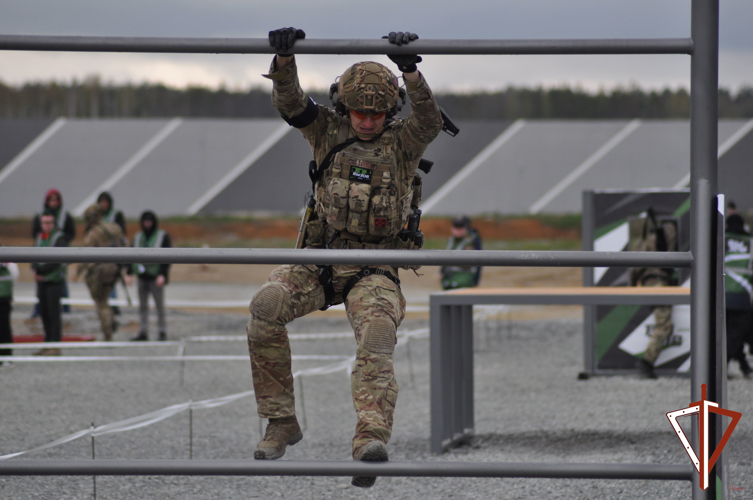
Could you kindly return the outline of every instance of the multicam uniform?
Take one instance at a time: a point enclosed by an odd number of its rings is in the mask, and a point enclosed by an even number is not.
[[[653,312],[655,319],[655,324],[652,330],[649,343],[643,355],[643,360],[653,366],[655,362],[673,331],[672,312],[672,306],[666,305],[653,307]],[[651,220],[646,220],[647,227],[645,238],[640,241],[635,251],[677,251],[677,233],[675,225],[669,222],[662,223],[660,228],[654,228]],[[631,285],[653,287],[670,286],[674,270],[663,268],[637,268],[631,270]],[[663,231],[664,244],[658,245],[659,230]],[[667,248],[659,248],[663,245]]]
[[[105,340],[112,341],[113,329],[113,312],[108,303],[108,299],[117,280],[120,272],[120,265],[112,263],[98,263],[96,264],[80,264],[77,269],[77,276],[85,275],[85,281],[88,287],[100,320],[101,327]],[[84,247],[121,247],[125,245],[125,240],[120,226],[114,223],[97,221],[90,229],[86,235]]]
[[[308,223],[306,245],[311,248],[364,249],[413,248],[413,242],[405,242],[396,235],[405,225],[412,204],[417,205],[414,190],[416,171],[423,152],[443,127],[440,111],[423,76],[416,82],[405,82],[413,112],[405,119],[387,123],[382,133],[370,141],[355,141],[337,154],[316,184],[316,219]],[[398,388],[394,375],[393,356],[397,328],[404,317],[405,301],[400,289],[397,268],[382,265],[355,283],[350,279],[363,271],[361,266],[343,266],[332,268],[334,291],[331,303],[343,302],[357,341],[356,364],[351,376],[352,393],[358,420],[353,441],[353,454],[370,441],[389,442]],[[247,328],[249,349],[259,415],[265,418],[293,417],[295,411],[289,342],[285,325],[294,319],[325,307],[325,291],[318,278],[318,267],[311,265],[285,265],[276,269],[251,302]],[[312,149],[316,162],[319,166],[333,147],[356,137],[348,119],[325,106],[318,106],[318,117],[300,130]],[[282,70],[275,71],[274,61],[268,77],[274,81],[273,104],[284,117],[296,117],[313,104],[300,88],[294,60]]]

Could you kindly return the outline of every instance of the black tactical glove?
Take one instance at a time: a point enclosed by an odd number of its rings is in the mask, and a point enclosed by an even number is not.
[[[288,57],[292,55],[288,53],[294,45],[297,39],[305,39],[305,31],[291,27],[274,30],[269,32],[269,40],[270,44],[275,50],[277,55],[284,57]]]
[[[394,62],[403,73],[411,73],[417,70],[416,64],[422,62],[421,56],[413,55],[393,54],[395,55],[388,55],[389,59]],[[388,39],[390,43],[400,46],[404,44],[406,45],[411,42],[419,38],[417,34],[408,32],[390,32],[389,35],[381,37],[384,39]]]

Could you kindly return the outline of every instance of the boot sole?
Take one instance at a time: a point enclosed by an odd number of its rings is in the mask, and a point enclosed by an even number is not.
[[[384,445],[379,446],[375,446],[365,451],[364,452],[359,459],[360,461],[373,462],[385,462],[389,460],[387,449]],[[376,480],[376,476],[353,476],[351,484],[354,486],[364,488],[368,488],[374,485]]]
[[[292,436],[279,452],[275,453],[268,453],[261,449],[256,449],[254,453],[254,459],[259,460],[273,460],[277,459],[281,457],[285,454],[286,447],[295,445],[303,439],[303,434],[301,430],[298,433]]]

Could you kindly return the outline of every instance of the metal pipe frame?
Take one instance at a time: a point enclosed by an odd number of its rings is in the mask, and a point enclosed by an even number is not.
[[[113,476],[128,476],[135,475],[158,476],[336,476],[371,475],[398,477],[411,477],[564,478],[657,480],[673,480],[690,481],[695,471],[690,465],[572,463],[436,462],[395,462],[369,463],[357,461],[303,461],[205,460],[154,460],[107,459],[103,460],[14,460],[0,462],[0,476],[90,476],[94,475]]]
[[[700,399],[701,384],[715,388],[716,362],[707,355],[714,343],[716,305],[715,252],[715,199],[717,192],[717,122],[719,0],[692,0],[691,39],[507,40],[419,40],[406,47],[396,47],[383,40],[300,40],[292,52],[299,54],[397,54],[406,53],[467,55],[488,54],[685,54],[691,55],[691,252],[644,258],[636,255],[588,252],[479,252],[475,258],[455,256],[451,252],[361,251],[329,251],[312,258],[314,253],[280,250],[173,249],[169,252],[157,251],[149,255],[121,249],[45,249],[44,256],[32,249],[0,249],[0,260],[22,262],[132,262],[364,264],[424,265],[559,266],[691,267],[692,290],[691,337],[691,401]],[[419,476],[621,478],[650,479],[692,479],[694,500],[716,498],[716,484],[704,491],[698,487],[698,477],[689,466],[612,464],[393,463],[376,465],[355,463],[229,462],[227,461],[95,461],[21,461],[0,463],[0,475],[142,475],[178,474],[355,475],[378,470],[380,475]],[[217,39],[19,36],[0,35],[0,50],[94,51],[101,52],[273,53],[266,39]],[[697,445],[699,434],[694,422],[692,442]],[[708,394],[711,401],[722,395]]]
[[[313,250],[302,251],[294,249],[180,248],[144,248],[122,247],[77,248],[0,247],[0,261],[6,262],[117,263],[144,263],[245,264],[391,265],[396,267],[408,265],[508,266],[513,267],[582,267],[586,266],[621,267],[661,267],[684,268],[691,267],[693,260],[692,254],[688,252],[651,253],[639,252],[538,251],[480,251],[470,252],[459,250]]]
[[[482,40],[451,40],[423,39],[412,42],[409,47],[390,44],[386,39],[306,39],[297,41],[290,52],[296,54],[413,54],[417,52],[426,55],[522,55],[569,54],[692,54],[693,42],[688,38],[668,38],[664,39],[618,39]],[[275,54],[266,38],[193,38],[64,36],[0,35],[0,50],[51,51],[184,53],[239,54]]]
[[[717,394],[715,347],[715,334],[720,334],[716,330],[715,315],[719,307],[716,294],[716,222],[718,182],[717,148],[718,132],[718,66],[719,0],[692,0],[691,27],[691,36],[694,42],[694,50],[691,60],[691,112],[690,123],[691,251],[695,258],[691,273],[691,402],[702,399],[701,388],[704,383],[710,391],[706,395],[710,401],[718,401],[721,394]],[[699,486],[700,475],[694,475],[693,500],[717,498],[716,474],[721,475],[722,466],[719,462],[712,475],[711,486],[704,491]],[[692,443],[698,445],[700,436],[696,421],[692,422]],[[713,436],[713,430],[708,445],[714,446],[720,436]],[[722,499],[728,493],[723,490]]]

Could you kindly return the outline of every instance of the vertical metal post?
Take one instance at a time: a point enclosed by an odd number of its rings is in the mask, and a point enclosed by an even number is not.
[[[461,387],[461,391],[456,401],[460,406],[462,411],[460,423],[461,442],[469,442],[474,432],[474,342],[473,305],[462,306],[461,315],[462,330],[460,332],[461,349],[460,356],[462,365],[460,375]]]
[[[189,406],[189,459],[193,459],[193,410],[191,406]],[[192,405],[192,400],[188,403]]]
[[[446,416],[444,411],[446,404],[445,400],[449,397],[444,388],[445,373],[447,369],[443,363],[443,356],[447,350],[444,345],[449,334],[449,308],[441,305],[436,296],[430,296],[430,402],[431,424],[431,452],[435,454],[441,454],[443,450],[442,444],[446,422]]]
[[[450,338],[451,346],[448,351],[451,355],[450,363],[452,367],[451,372],[453,377],[450,381],[451,387],[452,407],[450,408],[451,416],[451,436],[452,441],[463,434],[465,409],[463,407],[463,390],[465,386],[464,380],[465,376],[464,372],[465,358],[464,348],[466,332],[464,326],[464,308],[473,306],[460,306],[454,305],[450,307],[452,311],[452,317],[451,322],[452,334]]]
[[[579,379],[587,379],[595,373],[595,341],[594,337],[595,333],[595,316],[596,306],[590,305],[583,305],[584,345],[584,370],[579,375]],[[594,195],[593,191],[584,191],[582,194],[582,250],[587,251],[593,251],[594,235],[594,210],[593,205]],[[590,287],[595,285],[594,280],[594,267],[584,267],[582,270],[582,283],[584,287]]]
[[[91,437],[92,459],[93,460],[95,460],[95,439],[93,433],[92,433]],[[96,474],[92,476],[93,480],[93,496],[94,500],[97,500],[96,477]],[[93,431],[95,427],[93,422],[92,421],[91,427],[92,431]]]
[[[724,272],[725,232],[725,212],[726,202],[724,194],[720,194],[717,199],[716,226],[716,250],[715,269],[716,285],[715,330],[716,334],[714,340],[715,368],[714,373],[716,381],[715,389],[717,396],[716,402],[723,408],[727,408],[727,360],[725,304]],[[722,494],[718,496],[719,500],[726,499],[729,493],[728,460],[727,452],[723,451],[712,471],[721,487]],[[715,449],[724,433],[725,422],[730,420],[720,415],[715,415],[710,423],[713,427],[713,439],[712,443]]]
[[[714,343],[716,284],[714,273],[715,235],[717,182],[718,98],[718,48],[719,0],[692,0],[691,25],[691,36],[693,43],[693,52],[691,58],[691,117],[690,121],[691,225],[691,251],[694,257],[691,276],[691,401],[701,400],[701,387],[704,383],[713,393],[707,395],[709,400],[717,401],[719,396],[716,392],[717,383],[712,378],[716,371],[713,367],[716,359],[710,359],[709,353],[714,351]],[[707,491],[699,489],[699,476],[694,476],[692,492],[694,500],[717,499],[715,477]],[[694,421],[692,442],[697,448],[699,441],[699,429]]]

